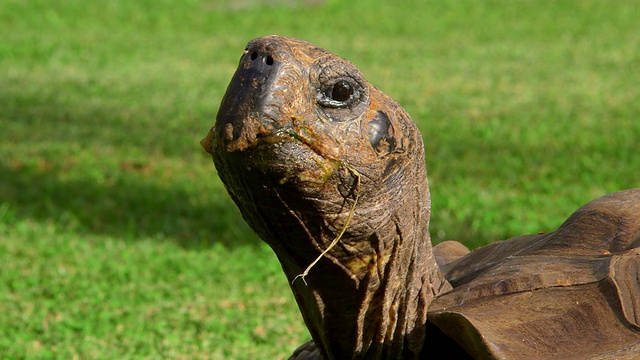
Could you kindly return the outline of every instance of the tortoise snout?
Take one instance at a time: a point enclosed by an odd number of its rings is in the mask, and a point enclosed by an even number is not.
[[[254,41],[248,44],[241,59],[241,67],[248,71],[257,73],[267,77],[278,68],[280,63],[277,59],[283,56],[283,46],[275,39],[268,39],[272,41]]]
[[[290,57],[288,50],[278,37],[257,39],[249,43],[244,51],[237,69],[228,87],[219,109],[216,124],[213,131],[216,139],[228,150],[241,150],[251,145],[259,135],[269,131],[273,126],[271,117],[263,115],[269,112],[271,107],[281,105],[273,99],[276,92],[273,85],[280,75],[283,66]]]
[[[254,48],[252,49],[247,49],[247,52],[244,56],[243,60],[248,68],[252,68],[258,71],[263,72],[269,72],[273,70],[275,61],[272,52],[267,49]]]

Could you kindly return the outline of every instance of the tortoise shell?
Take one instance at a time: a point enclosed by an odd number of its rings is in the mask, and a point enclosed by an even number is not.
[[[521,359],[564,359],[639,358],[640,348],[640,188],[613,193],[595,200],[582,207],[570,216],[557,231],[547,234],[517,237],[485,246],[441,267],[454,289],[431,302],[427,319],[461,344],[475,358]],[[440,252],[437,245],[433,252]]]

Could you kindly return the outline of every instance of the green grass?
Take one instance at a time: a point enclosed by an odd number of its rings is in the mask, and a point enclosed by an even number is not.
[[[425,140],[433,203],[432,234],[435,240],[458,239],[472,247],[515,235],[555,229],[577,206],[611,191],[640,186],[640,59],[640,1],[409,1],[398,4],[386,1],[323,2],[247,0],[239,1],[112,1],[108,2],[7,0],[0,3],[0,279],[0,357],[11,359],[93,359],[160,358],[263,359],[283,358],[308,337],[275,257],[248,229],[217,178],[211,161],[197,144],[214,121],[218,105],[246,42],[254,37],[274,33],[306,39],[354,61],[371,82],[401,102],[418,122]]]

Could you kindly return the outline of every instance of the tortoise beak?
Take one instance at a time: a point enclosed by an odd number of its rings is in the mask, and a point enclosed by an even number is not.
[[[252,146],[259,136],[271,133],[274,129],[273,121],[270,116],[264,116],[274,104],[272,85],[279,75],[284,62],[291,58],[290,52],[284,41],[278,38],[259,38],[249,43],[242,56],[238,67],[223,97],[217,116],[213,134],[215,144],[211,145],[210,152],[219,146],[227,151],[242,151]]]
[[[211,128],[208,133],[207,136],[200,141],[200,144],[207,153],[212,154],[213,154],[212,149],[212,142],[214,134],[213,132],[213,128]]]

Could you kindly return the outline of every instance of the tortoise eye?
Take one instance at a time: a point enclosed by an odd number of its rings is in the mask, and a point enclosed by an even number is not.
[[[354,92],[353,88],[346,80],[342,80],[333,85],[330,94],[331,99],[336,101],[343,102],[348,101]]]
[[[320,105],[329,108],[346,108],[352,106],[357,100],[360,95],[356,83],[347,79],[342,79],[325,88],[325,90],[318,93],[317,100]]]

